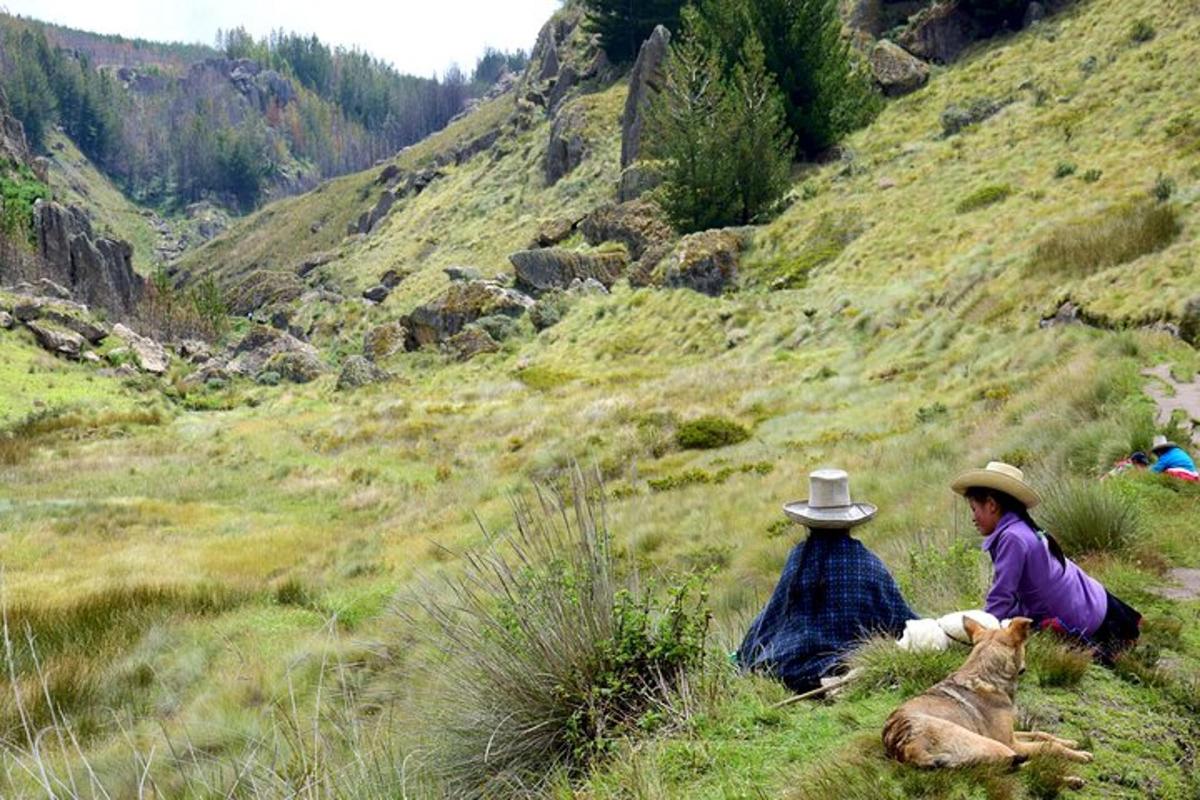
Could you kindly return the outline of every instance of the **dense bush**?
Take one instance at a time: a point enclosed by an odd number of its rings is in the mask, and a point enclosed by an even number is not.
[[[1068,555],[1073,556],[1091,553],[1118,553],[1126,550],[1137,541],[1143,529],[1142,515],[1135,502],[1100,481],[1069,479],[1056,484],[1045,493],[1045,501],[1038,511],[1039,520],[1055,537]]]
[[[679,27],[681,10],[685,4],[682,0],[639,0],[635,3],[628,0],[582,0],[586,10],[586,29],[599,35],[601,44],[609,58],[616,63],[626,63],[635,60],[641,45],[660,23],[675,33]]]
[[[1161,250],[1174,241],[1181,231],[1177,210],[1171,205],[1144,201],[1136,203],[1118,205],[1059,226],[1035,247],[1031,261],[1031,266],[1055,272],[1084,274],[1131,261],[1143,255]]]
[[[717,416],[710,415],[683,423],[676,431],[676,442],[683,449],[712,449],[726,446],[744,441],[750,437],[750,432],[742,425],[732,420]]]
[[[446,792],[455,797],[492,797],[544,787],[559,768],[575,775],[654,714],[687,672],[701,663],[708,624],[705,597],[695,581],[680,582],[656,594],[620,570],[604,520],[599,488],[575,472],[566,497],[541,491],[535,505],[514,501],[516,531],[509,539],[495,540],[484,552],[467,557],[463,576],[448,579],[444,592],[418,598],[425,617],[409,620],[447,657],[435,667],[441,690],[426,706],[435,743],[435,768]]]

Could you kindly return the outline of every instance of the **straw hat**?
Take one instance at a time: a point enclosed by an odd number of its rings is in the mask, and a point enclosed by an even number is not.
[[[841,469],[822,469],[810,473],[810,490],[808,500],[792,502],[784,505],[784,512],[791,519],[812,528],[823,529],[849,529],[869,521],[877,512],[877,508],[872,504],[851,502],[848,474]]]
[[[1153,439],[1151,450],[1153,453],[1158,454],[1166,450],[1174,447],[1178,447],[1178,445],[1169,441],[1165,435],[1156,435]]]
[[[1007,494],[1024,504],[1026,508],[1032,508],[1040,503],[1040,496],[1030,485],[1025,482],[1022,470],[1014,466],[998,461],[988,462],[984,469],[970,470],[959,475],[951,484],[951,489],[962,496],[968,488],[977,487],[990,488]]]

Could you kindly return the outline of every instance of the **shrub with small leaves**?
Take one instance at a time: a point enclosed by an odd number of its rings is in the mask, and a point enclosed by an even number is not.
[[[1172,178],[1165,176],[1160,173],[1157,177],[1151,190],[1151,194],[1158,202],[1165,202],[1170,199],[1176,189],[1176,183]]]
[[[683,423],[676,432],[676,442],[682,449],[714,449],[738,443],[747,440],[750,436],[750,431],[735,421],[722,417],[710,415]]]
[[[1136,44],[1145,43],[1155,38],[1156,34],[1156,30],[1152,22],[1146,18],[1141,18],[1132,23],[1129,36],[1131,42]]]
[[[1095,183],[1099,181],[1102,175],[1102,171],[1095,168],[1090,168],[1083,173],[1082,178],[1085,183]]]
[[[1077,168],[1074,163],[1064,161],[1057,164],[1054,171],[1054,177],[1057,179],[1061,179],[1075,174]]]
[[[1013,187],[1005,184],[999,185],[988,185],[980,188],[961,200],[956,208],[956,212],[961,214],[966,213],[990,206],[1003,201],[1013,194]]]

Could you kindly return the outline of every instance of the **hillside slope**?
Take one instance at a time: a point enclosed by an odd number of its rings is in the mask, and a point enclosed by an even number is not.
[[[510,495],[536,481],[556,482],[574,461],[594,466],[608,482],[607,522],[619,553],[645,575],[709,574],[713,660],[734,648],[801,532],[781,521],[780,504],[803,495],[811,469],[835,464],[851,471],[853,493],[882,509],[860,537],[890,565],[915,608],[930,615],[979,603],[986,566],[962,503],[946,487],[953,474],[996,457],[1023,465],[1039,486],[1089,486],[1119,456],[1146,446],[1155,432],[1187,435],[1192,419],[1158,427],[1141,370],[1163,364],[1188,381],[1200,367],[1196,349],[1174,335],[1196,290],[1200,122],[1195,119],[1200,18],[1190,0],[1088,0],[1020,33],[978,45],[845,142],[841,159],[799,173],[788,210],[755,231],[734,285],[718,296],[618,280],[610,292],[567,292],[561,320],[539,331],[523,317],[493,351],[465,361],[435,346],[380,357],[392,379],[354,391],[338,390],[332,373],[304,385],[214,381],[188,391],[181,363],[160,383],[138,377],[120,385],[158,412],[134,422],[45,410],[54,423],[20,435],[29,452],[0,462],[4,480],[5,594],[23,615],[96,633],[86,648],[57,640],[44,662],[84,743],[46,761],[56,777],[85,760],[113,794],[134,793],[144,768],[164,794],[438,796],[426,770],[437,742],[428,705],[441,665],[395,608],[443,591],[434,579],[461,568],[454,554],[512,526]],[[380,167],[263,208],[181,261],[179,278],[216,277],[248,314],[282,311],[335,368],[362,349],[365,330],[400,320],[451,289],[444,267],[473,266],[486,276],[511,269],[507,256],[528,246],[544,222],[576,219],[613,199],[620,176],[618,122],[626,85],[597,78],[561,107],[579,109],[583,161],[551,186],[544,170],[554,119],[507,94],[396,158],[402,172],[440,171],[419,194],[401,197],[366,235],[356,221],[378,204]],[[590,774],[548,776],[561,797],[1049,797],[1039,780],[1060,767],[945,777],[893,766],[881,756],[877,733],[889,710],[962,657],[954,651],[938,661],[877,666],[876,681],[825,704],[775,707],[784,690],[716,665],[677,706],[615,742]],[[1195,680],[1200,673],[1200,599],[1159,595],[1169,567],[1200,567],[1197,488],[1147,477],[1112,483],[1146,523],[1124,550],[1080,556],[1085,567],[1147,615],[1149,649],[1125,672],[1087,665],[1065,686],[1048,643],[1020,687],[1023,720],[1086,742],[1098,759],[1080,768],[1085,797],[1188,797],[1197,793]],[[681,448],[676,433],[685,422],[712,413],[738,421],[751,436],[709,451]],[[17,743],[4,779],[11,794],[42,794],[14,704],[5,699],[0,716]],[[405,276],[380,303],[359,298],[391,268]],[[494,129],[500,138],[470,156],[432,163]],[[574,233],[558,245],[582,255],[613,251]],[[953,105],[980,118],[958,130]],[[300,276],[298,267],[318,253],[323,263]]]

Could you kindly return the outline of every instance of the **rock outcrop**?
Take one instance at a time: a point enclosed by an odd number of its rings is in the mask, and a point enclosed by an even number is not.
[[[465,362],[481,354],[499,351],[499,345],[485,331],[478,327],[469,326],[449,339],[446,344],[446,348],[456,360]]]
[[[116,324],[113,329],[113,335],[123,341],[133,355],[138,367],[143,371],[160,375],[166,373],[169,367],[169,356],[163,347],[153,340],[138,334],[123,324]]]
[[[870,53],[869,61],[873,75],[885,95],[894,97],[910,93],[921,87],[928,81],[930,72],[928,65],[891,41],[881,40],[875,44]]]
[[[651,246],[670,241],[675,235],[670,225],[666,222],[658,205],[646,200],[638,199],[616,205],[604,205],[591,212],[580,222],[579,227],[587,242],[593,246],[610,241],[624,243],[632,260],[639,260]]]
[[[397,353],[404,351],[408,332],[401,322],[390,322],[373,327],[365,332],[363,343],[363,356],[372,362],[385,359]]]
[[[719,295],[736,280],[741,252],[747,244],[747,232],[743,229],[722,229],[698,232],[683,238],[672,253],[659,265],[662,285],[673,288],[686,288],[712,296]]]
[[[979,38],[983,33],[977,21],[958,0],[947,0],[932,5],[919,13],[899,38],[899,44],[910,53],[927,61],[943,64],[951,63],[970,45]]]
[[[575,279],[586,280],[592,277],[608,289],[623,275],[628,263],[628,257],[622,252],[591,253],[585,254],[554,248],[520,251],[509,256],[510,260],[516,269],[517,286],[524,291],[536,293],[554,289],[566,289]]]
[[[55,354],[78,360],[83,352],[85,343],[83,337],[72,331],[57,327],[42,321],[33,320],[25,323],[26,327],[34,336],[42,348]]]
[[[283,380],[300,384],[308,383],[320,377],[324,373],[325,367],[314,347],[309,349],[287,350],[275,353],[264,364],[262,372],[276,373]]]
[[[77,207],[65,207],[55,202],[39,201],[34,204],[34,223],[38,250],[51,272],[49,277],[68,287],[75,298],[89,306],[103,308],[119,316],[130,315],[144,290],[144,280],[132,269],[132,248],[127,242],[96,236],[85,213]]]
[[[587,155],[587,142],[584,135],[586,128],[586,115],[584,110],[578,103],[571,103],[564,107],[555,117],[551,127],[544,168],[547,184],[552,185],[579,166]]]
[[[294,337],[289,333],[265,326],[256,326],[244,338],[227,353],[224,369],[231,375],[253,377],[265,370],[268,363],[277,354],[290,352],[303,354],[319,361],[319,353],[315,347]]]
[[[446,341],[480,318],[498,314],[513,317],[521,316],[534,306],[534,300],[521,292],[506,288],[490,281],[472,281],[463,283],[452,283],[443,294],[431,302],[417,307],[406,317],[403,323],[408,332],[410,348]]]
[[[629,89],[622,117],[622,144],[620,165],[623,171],[639,158],[647,102],[660,83],[662,65],[667,55],[671,35],[666,27],[659,25],[642,45],[630,76]],[[629,200],[633,197],[626,191],[623,180],[620,200]]]
[[[371,384],[385,381],[391,378],[390,374],[380,368],[363,356],[350,356],[343,364],[336,383],[336,390],[343,391],[358,388]]]

